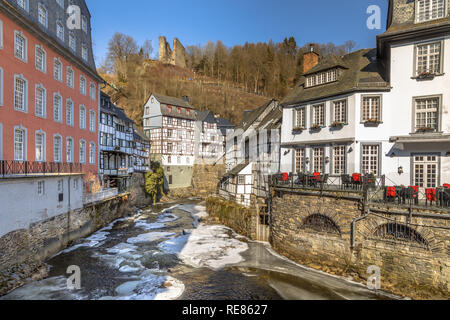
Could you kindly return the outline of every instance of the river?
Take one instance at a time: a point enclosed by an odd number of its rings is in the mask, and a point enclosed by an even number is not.
[[[250,241],[224,226],[199,223],[199,219],[206,216],[205,207],[197,201],[191,200],[182,203],[156,206],[137,211],[134,216],[117,220],[85,239],[79,240],[72,246],[53,257],[47,262],[50,267],[49,278],[33,282],[10,293],[0,299],[55,300],[254,300],[277,300],[281,299],[302,300],[340,300],[395,299],[396,297],[377,291],[372,291],[361,285],[345,279],[320,272],[298,265],[276,254],[268,244]],[[68,266],[78,266],[80,270],[81,289],[69,290],[67,286]]]

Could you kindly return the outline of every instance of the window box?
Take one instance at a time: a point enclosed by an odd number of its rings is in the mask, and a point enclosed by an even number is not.
[[[120,151],[121,149],[121,147],[119,146],[117,146],[113,149],[116,151]]]
[[[435,78],[436,74],[431,72],[422,72],[418,74],[416,78],[420,80],[433,80]]]
[[[293,127],[293,132],[302,132],[306,129],[303,127],[295,127],[294,129]]]
[[[419,127],[421,128],[417,128],[416,132],[419,133],[425,133],[434,132],[436,131],[435,128],[431,127]]]
[[[322,129],[324,127],[318,124],[314,124],[310,129],[314,131],[318,131]]]
[[[331,125],[331,127],[336,128],[342,128],[345,124],[342,122],[333,122]]]
[[[382,123],[380,120],[376,119],[369,119],[364,121],[364,125],[369,126],[377,126]]]

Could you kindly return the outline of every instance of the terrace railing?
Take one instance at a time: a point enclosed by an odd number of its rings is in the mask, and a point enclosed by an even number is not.
[[[324,175],[285,174],[279,174],[271,176],[271,186],[292,189],[307,189],[321,191],[348,191],[359,192],[362,200],[368,203],[377,204],[388,204],[401,206],[438,207],[450,208],[450,186],[431,188],[420,188],[417,186],[399,186],[384,176],[378,177],[358,175],[353,176],[345,175],[338,177],[331,177]]]
[[[24,176],[46,174],[61,174],[82,173],[82,164],[78,163],[66,163],[44,162],[18,161],[4,160],[0,160],[0,178],[4,178],[16,176]]]

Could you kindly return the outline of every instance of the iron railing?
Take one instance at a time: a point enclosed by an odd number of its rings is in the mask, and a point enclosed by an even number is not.
[[[271,177],[271,186],[294,189],[308,189],[324,191],[351,191],[360,192],[361,196],[366,198],[365,202],[384,204],[390,204],[402,206],[424,206],[428,207],[432,206],[450,208],[450,187],[421,188],[416,186],[399,186],[385,177],[384,175],[380,177],[357,175],[355,180],[353,176],[347,175],[343,175],[339,177],[324,175],[288,174],[276,174]]]
[[[42,174],[61,174],[78,173],[82,173],[82,164],[78,163],[66,163],[44,162],[18,161],[4,160],[0,160],[0,177],[4,178],[12,176],[24,176]]]

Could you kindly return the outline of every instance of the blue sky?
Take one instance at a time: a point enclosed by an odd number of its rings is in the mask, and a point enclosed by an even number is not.
[[[271,39],[275,42],[281,42],[285,37],[294,36],[300,46],[309,42],[341,44],[350,38],[358,43],[358,48],[376,47],[376,36],[384,31],[387,12],[387,0],[228,0],[172,0],[168,1],[142,0],[86,0],[92,16],[92,22],[94,53],[98,65],[103,61],[109,40],[116,31],[131,35],[140,45],[147,39],[151,40],[155,55],[158,45],[158,36],[165,35],[171,45],[173,37],[178,37],[183,45],[205,44],[209,40],[214,41],[221,40],[228,46],[250,42],[266,42]],[[365,26],[369,15],[365,12],[370,5],[378,5],[381,9],[382,30],[370,30]]]

